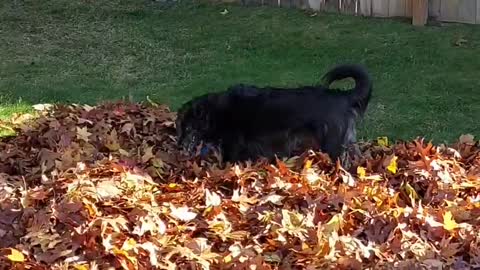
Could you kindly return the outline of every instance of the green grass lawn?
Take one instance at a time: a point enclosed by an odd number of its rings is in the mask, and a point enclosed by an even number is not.
[[[360,129],[360,135],[368,139],[383,136],[399,139],[411,139],[417,136],[425,136],[438,142],[452,141],[465,132],[480,136],[480,26],[464,25],[433,26],[415,29],[407,20],[390,20],[321,14],[311,17],[298,10],[262,7],[256,8],[196,5],[192,4],[168,5],[150,1],[131,0],[97,1],[58,0],[42,1],[25,0],[21,1],[0,1],[0,117],[5,118],[13,113],[28,110],[31,104],[59,102],[89,103],[131,97],[135,100],[144,100],[148,95],[152,100],[169,104],[174,109],[191,97],[205,92],[222,90],[232,84],[242,82],[260,85],[289,86],[314,84],[333,65],[345,62],[362,62],[369,68],[375,80],[374,95],[366,117]],[[219,13],[226,7],[230,10],[226,16]],[[464,42],[459,47],[454,44],[462,38]]]

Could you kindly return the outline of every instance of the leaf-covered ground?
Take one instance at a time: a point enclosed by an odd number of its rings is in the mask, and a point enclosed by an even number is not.
[[[195,158],[189,159],[175,149],[174,114],[166,106],[113,103],[95,107],[75,105],[41,106],[37,117],[19,116],[2,126],[13,126],[18,135],[0,140],[0,269],[198,269],[434,269],[441,266],[452,269],[472,269],[480,267],[480,147],[471,136],[464,136],[453,146],[434,146],[424,141],[400,142],[390,146],[383,140],[362,145],[363,158],[348,172],[322,154],[310,151],[300,156],[270,164],[263,161],[223,166],[214,155],[202,160]]]

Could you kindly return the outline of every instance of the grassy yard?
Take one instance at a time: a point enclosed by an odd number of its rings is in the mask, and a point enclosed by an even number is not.
[[[463,133],[480,134],[480,26],[450,25],[415,28],[403,20],[389,20],[322,14],[312,17],[300,11],[275,8],[250,8],[227,6],[209,6],[189,4],[169,5],[151,1],[95,1],[59,0],[41,1],[0,1],[0,117],[5,118],[13,113],[27,110],[31,104],[48,102],[93,103],[103,100],[112,100],[131,96],[136,100],[145,100],[147,95],[153,100],[169,104],[174,109],[191,97],[209,91],[222,90],[231,84],[241,82],[277,86],[291,86],[316,83],[331,66],[344,62],[361,62],[368,66],[375,80],[374,97],[359,134],[369,139],[380,136],[403,139],[425,136],[438,142],[454,140]],[[219,14],[226,7],[229,11],[228,15]]]

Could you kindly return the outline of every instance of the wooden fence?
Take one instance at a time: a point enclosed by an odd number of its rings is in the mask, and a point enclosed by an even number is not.
[[[418,0],[238,0],[247,5],[257,4],[264,5],[273,5],[286,7],[307,8],[322,11],[329,11],[366,16],[383,17],[412,17],[412,2]],[[475,24],[480,24],[480,0],[429,0],[429,7],[428,14],[430,18],[440,21],[449,22],[457,22]]]

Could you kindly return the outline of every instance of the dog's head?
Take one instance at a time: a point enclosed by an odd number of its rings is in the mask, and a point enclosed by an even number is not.
[[[194,151],[195,147],[200,143],[206,132],[205,127],[206,116],[205,115],[206,103],[202,100],[191,100],[183,105],[179,110],[177,114],[176,124],[177,140],[178,145],[183,148],[187,151],[190,152]]]
[[[212,133],[215,125],[215,114],[218,107],[217,96],[213,94],[208,94],[193,99],[187,102],[178,110],[176,122],[177,140],[178,145],[190,153],[193,153],[196,149],[196,147],[202,143],[206,143],[210,142]]]

